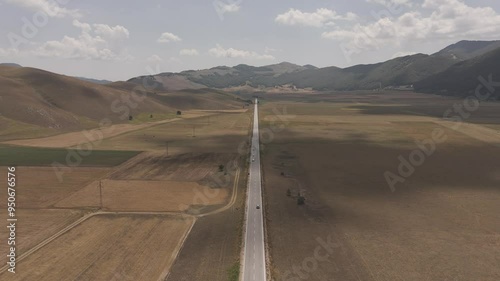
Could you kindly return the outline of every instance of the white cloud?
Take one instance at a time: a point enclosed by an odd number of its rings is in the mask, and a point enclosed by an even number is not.
[[[159,56],[155,54],[153,55],[152,55],[149,57],[147,59],[148,62],[154,62],[158,63],[163,61],[163,59]]]
[[[500,31],[500,15],[489,7],[470,7],[461,0],[425,0],[422,6],[424,11],[414,11],[405,13],[398,17],[385,17],[368,24],[356,24],[351,27],[341,28],[323,33],[321,37],[340,41],[345,48],[349,49],[352,54],[365,50],[377,49],[387,45],[399,45],[403,42],[443,39],[492,39],[497,38]],[[427,15],[423,14],[428,11]]]
[[[65,36],[59,41],[48,41],[40,45],[33,53],[39,56],[79,59],[112,60],[128,60],[132,58],[123,49],[122,42],[129,37],[129,31],[124,27],[118,25],[114,27],[102,24],[96,24],[92,25],[75,20],[73,20],[73,25],[81,30],[80,36],[76,37]]]
[[[269,53],[278,52],[282,50],[271,48],[266,46],[264,51],[267,55]]]
[[[223,0],[225,1],[219,0],[215,0],[214,2],[213,0],[213,5],[220,19],[223,20],[224,18],[224,14],[227,13],[234,13],[239,11],[241,7],[241,4],[242,0]]]
[[[0,57],[7,57],[16,55],[20,52],[16,49],[12,48],[6,49],[0,48]]]
[[[401,57],[409,56],[417,54],[416,52],[410,52],[400,51],[402,52],[398,52],[394,54],[391,58],[392,59],[396,58]]]
[[[94,24],[94,30],[95,34],[100,35],[105,38],[112,40],[117,40],[128,39],[129,37],[129,31],[124,27],[119,25],[112,27],[108,25],[102,24]]]
[[[412,7],[412,4],[410,0],[366,0],[366,2],[371,3],[379,4],[392,9],[398,9],[402,6]]]
[[[346,20],[351,21],[356,19],[358,17],[353,13],[348,13],[344,15],[340,15],[335,11],[324,8],[321,8],[312,13],[305,12],[295,9],[291,9],[283,14],[279,14],[275,19],[275,22],[285,25],[290,25],[292,26],[297,25],[317,27],[321,27],[331,25],[335,25],[335,20]]]
[[[232,48],[224,49],[221,45],[217,44],[216,47],[209,50],[209,54],[210,54],[215,57],[220,58],[222,57],[227,58],[240,58],[254,60],[273,60],[276,58],[272,56],[267,54],[262,55],[252,51],[240,50]]]
[[[180,50],[180,55],[185,56],[198,56],[199,54],[199,52],[195,49],[184,49]]]
[[[221,3],[219,7],[220,10],[224,13],[238,12],[240,10],[241,6],[237,3]]]
[[[166,32],[164,33],[162,33],[160,37],[159,37],[157,41],[161,43],[176,42],[178,42],[182,40],[180,37],[172,33]]]
[[[82,31],[87,33],[92,31],[92,28],[90,24],[81,22],[77,20],[73,20],[73,26],[74,26],[81,29]]]
[[[67,16],[76,18],[81,17],[80,11],[76,10],[70,10],[63,7],[63,4],[59,4],[58,1],[54,1],[42,0],[6,0],[5,2],[35,11],[40,11],[46,14],[51,17],[67,17]],[[68,1],[59,1],[60,2],[70,2]]]
[[[167,60],[171,63],[180,64],[182,64],[182,62],[179,58],[175,57],[171,57]]]

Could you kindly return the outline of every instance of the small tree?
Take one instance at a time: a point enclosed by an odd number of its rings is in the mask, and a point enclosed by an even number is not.
[[[153,118],[153,114],[152,115],[151,113],[150,118]]]
[[[300,205],[304,205],[305,203],[305,197],[304,197],[300,195],[299,195],[297,199],[297,204]]]
[[[180,115],[183,113],[181,111],[176,111],[178,112],[175,114]]]
[[[289,198],[291,195],[291,191],[288,187],[286,194]]]
[[[133,120],[133,116],[129,115],[129,121],[132,121]]]
[[[224,165],[220,164],[222,165],[219,165],[219,170],[220,172],[224,171]]]

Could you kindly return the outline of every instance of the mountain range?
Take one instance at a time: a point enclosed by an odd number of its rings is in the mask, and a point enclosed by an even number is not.
[[[161,73],[156,75],[135,77],[127,81],[110,82],[92,79],[72,77],[10,63],[0,64],[0,140],[22,138],[24,134],[32,136],[35,131],[39,137],[66,132],[98,127],[100,121],[106,118],[115,123],[129,123],[129,117],[160,115],[166,116],[175,115],[178,110],[201,109],[239,109],[246,105],[246,101],[237,96],[221,89],[243,86],[258,89],[285,86],[289,89],[311,88],[318,90],[377,90],[381,88],[415,90],[420,92],[459,96],[472,94],[480,83],[479,77],[494,81],[500,80],[500,41],[461,41],[431,55],[418,54],[395,58],[382,63],[352,66],[347,68],[329,67],[320,68],[310,65],[302,66],[286,62],[258,67],[241,64],[233,67],[221,66],[203,70],[190,70],[177,73]],[[128,103],[137,93],[143,93],[144,99],[136,106]],[[500,90],[491,98],[500,99]]]
[[[133,78],[127,81],[135,84],[146,78],[151,80],[155,88],[163,90],[177,90],[185,88],[225,88],[246,85],[257,87],[271,87],[287,85],[292,85],[298,88],[311,88],[315,90],[371,90],[383,88],[396,88],[413,89],[414,84],[416,90],[428,92],[464,94],[475,88],[475,83],[479,74],[488,75],[498,73],[498,68],[490,65],[495,58],[500,48],[500,41],[461,41],[431,55],[417,54],[400,57],[376,64],[358,65],[346,68],[330,67],[318,68],[311,65],[302,66],[286,62],[258,67],[242,64],[233,67],[221,66],[203,70],[190,70],[177,73],[162,73],[154,75]],[[452,85],[449,82],[460,78],[461,83]],[[471,79],[461,79],[466,76]]]

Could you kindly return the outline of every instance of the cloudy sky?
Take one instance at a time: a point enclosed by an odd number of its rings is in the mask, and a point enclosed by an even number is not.
[[[274,1],[264,0],[185,0],[181,1],[157,0],[132,1],[86,0],[0,0],[0,62],[13,62],[68,75],[113,80],[125,80],[134,76],[161,72],[208,68],[220,65],[232,66],[242,63],[258,66],[286,61],[298,64],[312,64],[319,67],[330,66],[344,67],[362,63],[373,63],[416,52],[430,54],[460,40],[485,40],[500,39],[500,1],[494,0],[305,0]]]

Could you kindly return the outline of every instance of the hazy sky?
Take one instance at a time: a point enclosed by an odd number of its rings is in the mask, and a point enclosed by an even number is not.
[[[345,1],[303,0],[276,1],[272,0],[204,0],[152,1],[66,0],[0,0],[0,62],[13,62],[68,75],[113,80],[125,80],[134,76],[161,72],[208,68],[220,65],[232,66],[242,63],[258,66],[286,61],[298,64],[312,64],[319,67],[330,66],[342,67],[383,61],[401,55],[420,52],[430,54],[460,40],[500,39],[500,0],[353,0]]]

